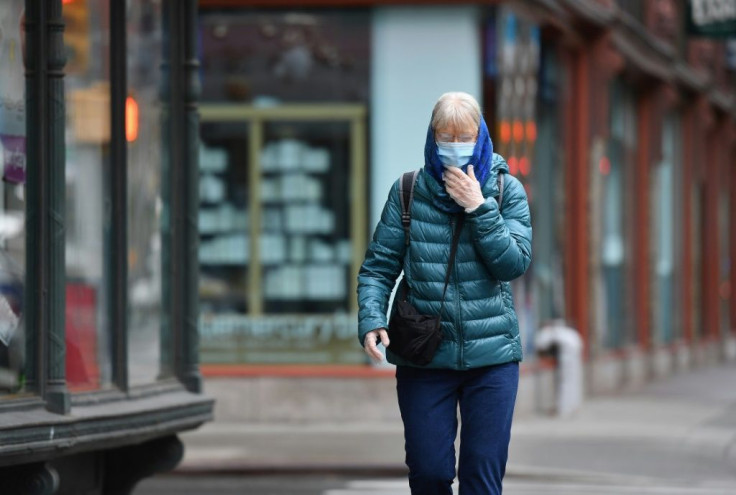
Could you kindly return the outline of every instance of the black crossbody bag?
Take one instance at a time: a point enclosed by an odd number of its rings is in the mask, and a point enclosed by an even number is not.
[[[421,315],[413,305],[408,302],[408,285],[405,279],[401,282],[396,297],[395,308],[389,321],[388,330],[391,352],[412,363],[421,366],[425,366],[431,362],[443,338],[441,326],[441,316],[445,300],[446,292],[453,267],[460,235],[465,217],[461,212],[455,225],[450,253],[445,278],[440,310],[437,315]],[[409,246],[410,236],[411,204],[413,200],[413,191],[418,171],[403,174],[400,183],[400,195],[402,211],[402,224],[405,234],[405,244]],[[503,196],[503,174],[499,174],[499,206]]]
[[[456,223],[444,284],[441,306],[438,315],[421,315],[414,306],[407,301],[408,291],[405,279],[401,282],[397,296],[396,309],[390,318],[388,331],[391,352],[415,364],[423,366],[431,362],[443,338],[441,326],[441,316],[444,305],[446,292],[454,263],[459,237],[465,217],[460,214]]]

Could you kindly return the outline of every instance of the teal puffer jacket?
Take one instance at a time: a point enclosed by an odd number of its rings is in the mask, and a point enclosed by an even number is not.
[[[522,350],[509,281],[521,276],[527,269],[531,260],[531,222],[525,190],[520,182],[508,173],[508,167],[500,155],[494,154],[491,172],[482,189],[486,202],[467,216],[460,235],[455,264],[447,290],[442,316],[443,341],[428,368],[444,368],[461,370],[522,360]],[[443,187],[423,169],[417,179],[411,213],[410,243],[407,249],[400,217],[401,211],[398,179],[393,185],[358,276],[359,336],[361,346],[368,331],[387,327],[387,308],[390,295],[402,270],[409,287],[409,301],[422,314],[439,314],[455,216],[436,206],[438,198],[447,197]],[[498,195],[497,173],[505,173],[503,202],[500,212],[496,199]],[[387,361],[399,365],[412,365],[392,353],[389,345],[387,352]]]

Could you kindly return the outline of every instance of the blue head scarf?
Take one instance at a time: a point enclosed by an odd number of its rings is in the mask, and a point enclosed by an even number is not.
[[[448,202],[449,195],[445,192],[442,177],[445,168],[438,155],[434,132],[430,124],[428,128],[424,151],[425,159],[424,170],[434,178],[441,187],[435,204],[448,212],[458,212],[464,209],[451,200]],[[468,165],[473,165],[474,173],[482,188],[489,177],[492,166],[493,156],[493,144],[483,117],[481,116],[477,140],[472,157],[470,159],[469,164],[462,167],[463,172],[467,173]]]

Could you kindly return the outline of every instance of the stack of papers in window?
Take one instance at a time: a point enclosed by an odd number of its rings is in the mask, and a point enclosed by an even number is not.
[[[216,208],[201,208],[199,211],[199,218],[198,220],[200,233],[205,234],[233,231],[244,231],[248,229],[249,225],[247,213],[244,209],[236,209],[231,205],[226,203]]]
[[[294,265],[287,265],[267,271],[265,278],[265,294],[267,298],[287,300],[332,300],[343,299],[346,295],[346,280],[344,266],[320,265],[315,264],[302,266]]]
[[[346,293],[346,287],[345,272],[343,266],[327,265],[309,265],[305,267],[305,278],[307,298],[311,300],[333,300],[345,298]]]
[[[322,187],[319,181],[305,174],[295,173],[276,178],[264,179],[261,182],[261,199],[263,203],[277,203],[289,201],[319,201],[322,197]]]
[[[232,234],[218,237],[214,239],[200,242],[199,259],[201,263],[218,264],[244,264],[248,262],[249,256],[249,249],[248,236],[244,234]]]
[[[285,262],[286,258],[286,240],[283,235],[269,234],[262,234],[260,238],[260,255],[261,263],[265,265],[281,264]]]
[[[261,163],[261,169],[268,172],[279,171],[289,171],[302,170],[317,173],[322,173],[329,170],[330,162],[330,155],[329,150],[322,148],[311,148],[306,142],[293,139],[281,139],[283,140],[268,143],[263,149],[260,159]]]
[[[212,148],[202,144],[199,149],[199,162],[200,170],[204,172],[220,173],[226,170],[228,162],[227,152],[221,148]]]
[[[204,174],[200,179],[199,185],[200,201],[212,203],[218,203],[224,200],[225,194],[225,186],[223,180],[212,174]]]
[[[330,233],[334,231],[335,221],[333,212],[315,204],[309,205],[296,205],[290,206],[285,209],[285,224],[287,232],[294,233]]]
[[[301,266],[293,265],[286,265],[266,272],[265,279],[265,294],[267,298],[273,299],[296,300],[304,298],[303,275],[303,270]]]

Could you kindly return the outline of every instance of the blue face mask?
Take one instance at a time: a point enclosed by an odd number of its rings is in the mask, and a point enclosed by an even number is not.
[[[473,154],[476,143],[448,142],[436,142],[438,156],[445,167],[461,167],[468,164]]]

